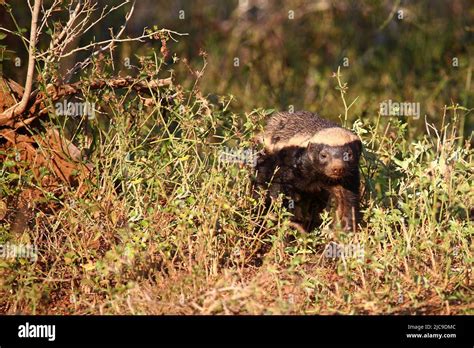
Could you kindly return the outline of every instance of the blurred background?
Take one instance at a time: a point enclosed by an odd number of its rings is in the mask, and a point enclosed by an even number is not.
[[[349,112],[349,119],[375,120],[383,100],[420,103],[421,119],[403,118],[403,122],[410,124],[409,131],[413,137],[425,129],[424,118],[440,124],[444,105],[459,104],[470,110],[474,100],[472,81],[474,42],[474,3],[470,0],[394,1],[264,0],[239,0],[229,1],[207,0],[137,0],[134,14],[127,27],[127,34],[131,36],[140,35],[145,27],[150,28],[154,26],[188,34],[168,43],[169,57],[164,71],[172,69],[176,82],[190,88],[195,84],[198,71],[204,70],[196,85],[199,91],[213,101],[222,96],[232,96],[232,111],[237,113],[250,112],[255,108],[317,111],[327,118],[336,119],[345,112],[333,73],[340,66],[343,81],[347,81],[349,87],[346,97],[349,102],[359,97]],[[118,45],[114,55],[116,74],[136,76],[139,57],[152,55],[152,48],[159,53],[160,41],[146,41],[140,44],[126,43]],[[19,57],[26,62],[26,50],[15,36],[9,35],[0,41],[9,51],[3,53],[3,74],[23,83],[26,66],[14,67],[13,58]],[[126,5],[107,19],[103,25],[86,35],[76,44],[88,44],[92,39],[101,40],[109,37],[109,27],[117,32],[130,5]],[[29,28],[30,13],[25,0],[10,2],[20,26]],[[473,131],[471,112],[466,109],[461,126],[465,138]],[[5,9],[0,8],[1,26],[13,29],[13,24]],[[78,55],[62,62],[60,69],[64,72],[82,57]],[[101,1],[99,6],[114,5],[120,1]],[[128,59],[133,67],[129,68],[123,64]]]

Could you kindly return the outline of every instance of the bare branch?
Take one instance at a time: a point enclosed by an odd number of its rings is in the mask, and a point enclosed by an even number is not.
[[[19,33],[17,32],[12,31],[3,27],[0,27],[0,30],[8,33],[19,37],[23,40],[27,42],[29,44],[30,41],[25,37]]]
[[[88,58],[81,62],[77,62],[72,69],[65,74],[63,81],[68,82],[75,72],[88,66],[99,53],[109,50],[111,55],[116,43],[127,42],[140,42],[146,39],[156,39],[164,35],[176,41],[173,36],[187,35],[163,29],[159,30],[149,31],[145,28],[141,36],[122,38],[128,23],[135,9],[135,0],[126,14],[124,22],[116,34],[111,31],[110,38],[99,42],[93,42],[82,47],[73,47],[70,51],[66,52],[71,43],[96,25],[114,11],[131,2],[130,0],[123,0],[120,4],[113,6],[105,6],[97,18],[93,21],[92,17],[97,9],[97,3],[92,0],[70,0],[68,6],[69,16],[66,22],[58,27],[53,28],[53,34],[48,49],[38,54],[36,52],[36,42],[42,32],[36,29],[49,28],[53,14],[63,2],[62,0],[54,0],[49,8],[44,7],[41,0],[34,0],[31,31],[28,50],[29,58],[27,80],[25,84],[25,91],[20,102],[0,114],[0,125],[13,126],[16,116],[24,112],[28,106],[36,105],[41,93],[38,89],[32,92],[32,87],[35,62],[42,60],[45,64],[43,68],[43,81],[55,81],[49,76],[55,69],[50,64],[81,51],[92,51]],[[38,23],[39,12],[42,11],[42,20]]]
[[[13,116],[18,115],[24,112],[28,103],[32,89],[33,80],[34,74],[36,46],[37,28],[38,20],[41,4],[41,0],[35,0],[32,15],[30,34],[28,63],[27,76],[24,89],[24,93],[20,102],[9,109],[0,114],[0,123],[5,117],[10,118]]]
[[[42,22],[38,29],[38,34],[41,34],[43,31],[44,26],[49,27],[47,21],[50,16],[51,16],[53,11],[61,4],[61,0],[55,0],[51,6],[47,9],[44,8],[44,6],[42,6],[43,17]]]
[[[131,10],[127,14],[125,19],[125,23],[122,25],[120,30],[116,36],[110,39],[99,42],[95,42],[85,46],[76,48],[72,50],[67,53],[61,55],[61,59],[67,57],[77,52],[87,50],[93,47],[104,45],[103,50],[107,50],[110,47],[116,42],[140,41],[145,38],[151,37],[154,33],[148,34],[143,34],[142,36],[135,38],[120,39],[119,37],[122,35],[131,16],[133,14],[135,3],[133,3]]]
[[[147,92],[172,85],[172,78],[148,80],[139,80],[129,76],[112,78],[107,80],[101,79],[97,79],[89,81],[80,81],[70,84],[65,84],[57,86],[51,84],[47,88],[46,93],[40,92],[35,94],[36,99],[30,103],[30,115],[34,115],[25,119],[16,121],[14,117],[6,118],[0,118],[0,126],[7,126],[15,129],[26,126],[39,117],[48,113],[51,109],[48,104],[53,103],[62,98],[80,93],[84,87],[90,90],[102,89],[108,87],[115,89],[126,88],[130,88],[138,92]]]

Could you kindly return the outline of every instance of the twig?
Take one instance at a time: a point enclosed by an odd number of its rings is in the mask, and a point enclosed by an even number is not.
[[[339,66],[337,71],[338,72],[333,74],[333,77],[335,77],[338,83],[338,87],[337,88],[340,92],[341,98],[343,102],[345,111],[344,118],[344,122],[343,127],[347,126],[348,111],[358,99],[358,96],[354,99],[350,105],[347,105],[344,94],[347,92],[348,86],[347,88],[347,83],[342,83],[341,78],[340,70],[340,66]]]
[[[49,85],[45,94],[41,92],[35,94],[36,99],[29,109],[39,108],[39,111],[30,113],[34,115],[26,119],[15,122],[14,117],[6,119],[0,119],[0,126],[8,126],[17,129],[25,126],[29,124],[39,117],[47,113],[52,109],[46,106],[46,101],[53,103],[61,98],[80,93],[83,88],[91,90],[103,89],[108,86],[115,89],[126,88],[130,88],[138,92],[145,92],[159,88],[172,85],[172,77],[154,80],[138,80],[129,76],[125,77],[119,77],[106,80],[100,79],[85,82],[81,81],[71,84],[66,84],[58,86]]]
[[[19,33],[5,28],[4,27],[0,27],[0,30],[8,33],[19,37],[24,40],[29,44],[30,42],[29,40]]]
[[[400,4],[400,0],[397,0],[394,5],[391,11],[391,12],[384,22],[383,22],[377,30],[380,31],[384,29],[392,19],[394,16]]]
[[[21,101],[17,104],[8,109],[1,114],[0,115],[0,123],[5,118],[10,118],[20,114],[24,112],[28,103],[32,89],[33,80],[34,74],[36,46],[37,27],[39,14],[41,5],[41,0],[35,0],[32,15],[30,35],[29,48],[28,65],[27,72],[27,76],[24,88],[24,92]]]

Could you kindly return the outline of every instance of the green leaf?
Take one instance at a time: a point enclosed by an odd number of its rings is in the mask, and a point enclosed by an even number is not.
[[[264,110],[264,115],[269,115],[275,112],[275,109],[268,109]]]
[[[393,160],[395,163],[397,165],[402,168],[402,169],[407,170],[408,167],[411,161],[411,159],[406,159],[403,161],[396,159],[398,158],[393,158]]]
[[[16,163],[15,161],[7,160],[3,162],[4,166],[8,168],[13,167],[17,164]]]
[[[10,173],[7,177],[7,181],[10,181],[19,179],[19,175],[16,173]]]

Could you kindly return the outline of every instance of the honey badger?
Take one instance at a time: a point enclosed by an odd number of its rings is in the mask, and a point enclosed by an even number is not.
[[[281,193],[285,196],[285,203],[289,208],[293,208],[294,222],[306,231],[310,231],[321,223],[320,214],[327,207],[330,200],[335,202],[336,210],[336,220],[346,230],[356,230],[359,219],[359,171],[358,166],[362,145],[360,139],[352,132],[311,112],[300,111],[295,113],[283,112],[274,114],[269,120],[264,130],[258,137],[258,141],[263,144],[264,149],[261,155],[257,158],[255,183],[255,187],[263,187],[266,191],[266,200],[267,204]]]

